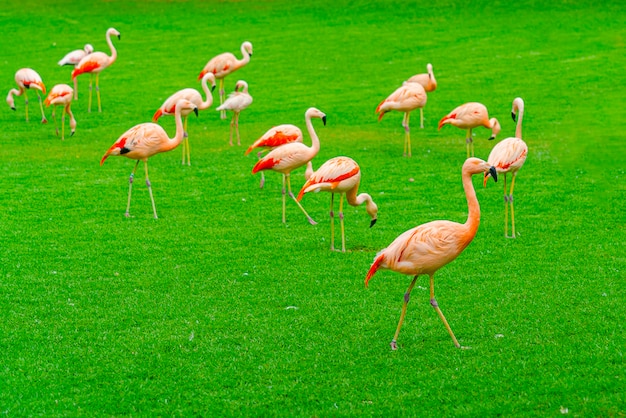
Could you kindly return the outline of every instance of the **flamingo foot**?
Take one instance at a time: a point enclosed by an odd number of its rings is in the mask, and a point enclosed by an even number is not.
[[[397,342],[394,340],[393,339],[390,343],[391,350],[396,351],[398,349]]]
[[[264,188],[265,178],[263,177],[260,182],[260,186],[259,186],[262,190],[263,186]]]
[[[130,213],[129,212],[125,212],[125,216],[126,218],[130,218]]]
[[[48,122],[48,120],[44,117],[43,116],[41,123],[43,124],[47,124]]]
[[[317,225],[318,223],[311,218],[309,217],[307,218],[310,224],[313,225]]]

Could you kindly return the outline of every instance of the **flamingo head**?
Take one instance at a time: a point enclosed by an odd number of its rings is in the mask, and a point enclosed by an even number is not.
[[[114,28],[109,28],[107,31],[107,35],[112,36],[110,35],[117,36],[118,39],[121,39],[121,35],[119,31]]]

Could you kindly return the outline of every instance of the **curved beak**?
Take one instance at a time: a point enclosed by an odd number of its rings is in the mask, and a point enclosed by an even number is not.
[[[491,176],[494,180],[494,182],[497,182],[497,171],[495,167],[493,166],[492,165],[489,169],[489,171],[484,173],[484,176],[483,187],[486,187],[486,184],[489,176]]]
[[[372,219],[370,224],[370,228],[374,226],[376,224],[377,220],[376,218],[374,219]]]
[[[513,121],[516,122],[516,113],[512,111],[511,114]]]
[[[196,106],[193,110],[197,118],[198,114],[198,109]]]
[[[323,116],[322,119],[324,126],[326,125],[326,116]]]

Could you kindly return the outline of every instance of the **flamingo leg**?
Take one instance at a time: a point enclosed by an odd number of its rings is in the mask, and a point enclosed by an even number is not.
[[[233,139],[233,130],[235,125],[236,115],[237,117],[236,111],[232,116],[230,124],[229,137],[229,145],[232,146],[233,146],[232,137]]]
[[[287,175],[283,174],[283,178],[282,197],[282,220],[283,224],[286,224],[286,214],[285,216],[286,210],[286,176]]]
[[[333,251],[335,250],[334,245],[334,197],[335,193],[331,193],[331,198],[330,215],[330,219],[331,223],[330,227],[331,231],[331,250]]]
[[[92,96],[93,86],[92,88],[93,80],[93,73],[90,73],[89,90],[88,110],[89,114],[91,112],[92,100]]]
[[[235,127],[237,139],[237,143],[239,147],[240,145],[240,141],[239,124],[239,120],[240,114],[238,111],[236,114]]]
[[[420,108],[420,128],[423,129],[424,127],[424,121],[423,108]]]
[[[263,171],[261,171],[261,175],[260,188],[262,189],[264,186],[265,181],[265,177]],[[262,151],[257,154],[258,159],[260,160],[262,157],[263,152]]]
[[[225,95],[224,84],[224,78],[221,78],[220,81],[219,91],[220,99],[220,104],[221,106],[224,102]],[[226,112],[227,111],[223,110],[221,112],[221,119],[226,119]]]
[[[437,312],[439,316],[443,322],[452,339],[454,343],[457,348],[461,348],[460,344],[459,344],[446,319],[439,307],[434,294],[434,276],[432,273],[430,276],[430,295],[431,297],[430,302],[433,307]]]
[[[155,219],[158,219],[152,190],[151,185],[148,174],[148,162],[146,159],[144,162],[146,181],[146,182],[151,200],[154,216]]]
[[[75,77],[73,81],[74,81],[74,100],[78,100],[78,94],[77,81],[77,77]]]
[[[291,198],[295,201],[299,208],[300,208],[307,218],[307,219],[311,225],[315,225],[318,223],[312,219],[301,204],[297,200],[293,193],[292,192],[290,184],[290,174],[286,174],[287,183],[288,193]]]
[[[472,129],[468,129],[468,134],[466,138],[466,142],[467,158],[474,155],[473,152],[473,144],[472,133]]]
[[[54,121],[55,126],[55,130],[56,136],[59,136],[58,124],[56,116],[56,105],[53,105],[52,109],[52,113],[51,116]]]
[[[188,138],[187,123],[188,118],[186,115],[184,118],[184,139],[182,142],[182,165],[186,164],[185,163],[186,152],[187,154],[187,159],[188,165],[190,165],[189,144]]]
[[[401,314],[394,337],[390,343],[391,349],[393,350],[397,350],[397,341],[400,331],[402,324],[403,324],[407,309],[407,306],[410,300],[410,294],[416,282],[418,275],[415,275],[408,288],[404,296],[404,301],[402,309]]]
[[[507,185],[506,178],[507,180],[507,175],[508,174],[504,173],[504,182],[503,180],[504,186],[504,195],[505,215],[505,229],[504,231],[505,237],[508,237],[508,222],[509,198],[507,194]]]
[[[132,187],[134,179],[135,174],[139,163],[138,159],[133,169],[129,178],[129,190],[128,195],[127,206],[125,214],[126,217],[130,217],[130,213],[129,212],[131,200],[132,191]]]
[[[511,213],[511,218],[512,234],[513,235],[508,238],[516,238],[515,228],[514,215],[514,206],[513,202],[514,202],[513,194],[514,184],[517,172],[513,172],[512,175],[511,186],[509,196],[509,201]]]
[[[101,102],[99,84],[99,74],[101,73],[96,73],[96,91],[98,103],[98,111],[101,112],[102,112],[101,106]]]
[[[344,222],[343,203],[344,199],[344,195],[343,192],[340,196],[340,205],[339,214],[341,231],[342,241],[342,252],[346,252],[345,245],[345,233]]]
[[[62,116],[62,123],[61,121],[62,128],[61,139],[64,140],[64,132],[65,116],[65,112],[63,109]]]
[[[410,157],[411,157],[410,131],[409,121],[410,113],[406,112],[403,119],[402,126],[404,127],[405,133],[404,155]]]
[[[48,122],[45,116],[44,110],[43,107],[43,102],[39,92],[37,92],[39,104],[39,106],[41,110],[42,118],[41,122],[42,124],[46,124]]]
[[[26,122],[29,122],[28,102],[27,90],[25,88],[24,90],[25,106]]]

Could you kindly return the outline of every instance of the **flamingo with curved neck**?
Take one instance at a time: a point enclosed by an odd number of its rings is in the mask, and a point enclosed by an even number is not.
[[[504,173],[504,182],[505,226],[504,233],[507,238],[516,238],[514,215],[513,193],[516,176],[520,168],[524,165],[528,152],[528,146],[522,139],[522,122],[524,111],[524,103],[523,99],[518,97],[513,100],[511,115],[514,121],[517,120],[515,137],[509,137],[498,143],[492,150],[488,158],[488,162],[495,166],[498,173]],[[512,179],[509,191],[507,195],[507,175],[510,171]],[[510,236],[508,226],[509,210],[511,221],[511,234]],[[488,174],[485,174],[484,185],[486,185]]]
[[[429,93],[437,89],[437,82],[434,75],[432,63],[427,63],[427,73],[417,74],[409,78],[406,82],[412,82],[421,84],[423,86],[426,93]],[[423,108],[422,106],[420,109],[420,127],[424,129]]]
[[[15,111],[16,109],[14,102],[14,96],[24,95],[26,119],[27,123],[29,120],[28,103],[29,104],[27,92],[30,88],[37,90],[37,93],[42,116],[41,124],[47,123],[43,108],[42,101],[39,91],[41,91],[45,96],[46,92],[46,88],[40,75],[34,70],[30,68],[22,68],[17,71],[15,75],[15,81],[19,88],[19,90],[14,88],[9,90],[6,100],[11,109]]]
[[[397,340],[406,312],[411,292],[419,275],[428,274],[430,278],[430,302],[444,324],[454,343],[457,348],[461,347],[439,307],[434,295],[434,274],[442,267],[454,260],[471,243],[477,232],[480,221],[480,208],[472,181],[472,175],[489,172],[497,182],[497,170],[487,162],[476,158],[468,158],[462,166],[462,182],[468,206],[468,218],[463,224],[445,220],[439,220],[420,225],[403,233],[392,242],[389,246],[378,253],[366,276],[365,283],[366,288],[370,279],[379,269],[389,269],[404,274],[414,276],[404,296],[404,302],[399,322],[393,339],[390,344],[393,350],[397,350]]]
[[[97,51],[87,55],[75,66],[71,76],[74,82],[76,78],[79,74],[90,73],[89,96],[88,112],[91,112],[92,96],[92,88],[93,74],[96,74],[96,88],[98,103],[98,111],[101,112],[101,102],[99,84],[99,73],[114,63],[117,58],[117,52],[111,40],[111,36],[117,36],[119,40],[121,37],[120,32],[113,28],[109,28],[106,32],[106,40],[111,52],[111,56],[109,56],[103,52]]]
[[[69,115],[70,121],[69,123],[71,131],[70,136],[74,135],[77,123],[75,118],[71,110],[71,105],[73,94],[73,90],[68,84],[56,84],[51,90],[44,102],[47,106],[53,105],[53,109],[52,116],[55,123],[56,135],[59,135],[55,110],[57,106],[63,106],[62,117],[61,115],[62,123],[61,139],[64,140],[65,113]]]
[[[239,119],[241,111],[245,110],[252,102],[254,100],[248,91],[248,86],[247,82],[243,80],[239,80],[236,84],[235,91],[229,95],[225,102],[216,109],[217,111],[228,110],[233,111],[233,116],[230,123],[229,139],[229,143],[232,147],[233,130],[235,130],[237,138],[237,144],[241,145],[239,129]]]
[[[286,183],[289,196],[294,200],[305,215],[310,223],[314,225],[316,222],[311,218],[291,191],[290,180],[290,175],[292,171],[310,162],[317,154],[320,148],[320,143],[311,120],[313,118],[320,118],[325,126],[326,122],[326,115],[318,109],[311,107],[305,113],[306,126],[312,141],[311,147],[305,145],[299,142],[293,142],[285,144],[274,149],[258,161],[252,169],[253,174],[263,170],[272,170],[283,174],[282,203],[283,213],[281,222],[286,223],[285,208],[286,204],[285,192],[286,194],[285,183]]]
[[[487,139],[493,140],[500,131],[502,127],[496,118],[489,118],[488,111],[485,105],[477,102],[469,102],[457,107],[441,119],[438,125],[439,131],[444,125],[449,124],[455,126],[461,129],[467,130],[466,143],[467,157],[474,157],[474,147],[472,133],[473,129],[481,126],[491,130],[493,134]]]
[[[154,218],[158,218],[148,174],[148,159],[152,156],[156,154],[169,151],[175,148],[180,144],[184,137],[184,129],[182,119],[182,112],[187,110],[192,111],[197,114],[197,106],[193,103],[185,99],[177,101],[175,113],[176,131],[174,138],[169,138],[166,132],[160,125],[153,123],[143,123],[135,126],[127,131],[109,148],[100,161],[101,166],[109,156],[123,156],[137,161],[129,179],[129,187],[127,208],[125,213],[126,217],[130,216],[129,212],[130,206],[133,180],[139,161],[143,161],[145,169],[146,183],[151,198]]]

